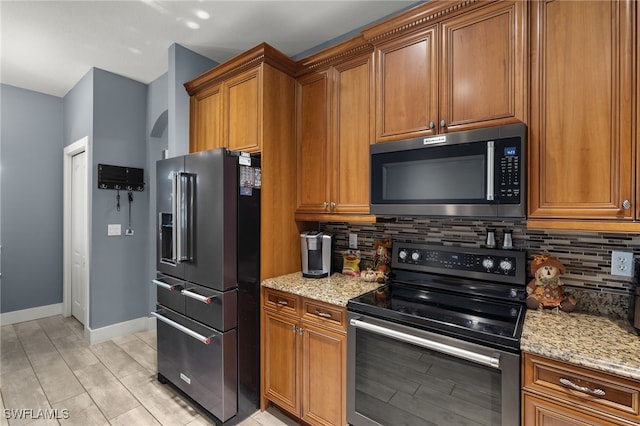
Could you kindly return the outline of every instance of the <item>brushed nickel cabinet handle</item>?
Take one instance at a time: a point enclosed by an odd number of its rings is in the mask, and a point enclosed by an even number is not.
[[[435,127],[435,123],[432,121],[430,121],[429,124],[429,129],[434,129]]]
[[[329,313],[320,312],[319,310],[315,310],[315,315],[323,318],[327,318],[331,319],[332,317],[333,316]]]
[[[444,128],[448,125],[447,124],[445,120],[443,118],[440,123],[440,126]]]
[[[631,205],[631,202],[628,200],[624,200],[622,204],[623,209],[626,210],[630,209]]]
[[[561,384],[565,385],[565,386],[581,392],[593,395],[600,396],[605,396],[606,392],[603,390],[598,388],[594,389],[578,385],[574,383],[570,380],[565,378],[560,378],[559,380]]]
[[[278,304],[282,306],[288,306],[288,302],[285,300],[276,299],[276,304]]]

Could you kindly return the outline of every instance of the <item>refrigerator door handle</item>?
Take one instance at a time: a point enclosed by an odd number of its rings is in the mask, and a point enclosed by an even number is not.
[[[188,220],[189,218],[187,213],[188,207],[187,197],[190,195],[186,185],[189,175],[183,172],[178,172],[176,179],[176,206],[177,218],[175,227],[177,240],[176,244],[177,254],[177,262],[180,263],[190,260],[188,246]]]
[[[187,175],[188,185],[188,198],[186,202],[186,205],[188,212],[186,228],[187,234],[187,243],[186,247],[187,251],[186,256],[188,261],[193,261],[193,255],[194,251],[193,244],[194,238],[195,210],[194,202],[195,196],[196,175],[194,174]]]
[[[179,211],[178,207],[179,203],[179,173],[175,172],[172,175],[172,200],[171,204],[172,222],[172,262],[178,263],[180,259],[179,248],[180,246],[178,241],[180,237],[179,226]]]

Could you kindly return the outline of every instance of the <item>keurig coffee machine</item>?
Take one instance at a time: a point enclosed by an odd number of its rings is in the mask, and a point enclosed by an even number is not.
[[[308,231],[300,234],[301,242],[302,271],[303,277],[312,278],[322,278],[330,276],[332,272],[331,263],[332,265],[332,236],[318,231]]]

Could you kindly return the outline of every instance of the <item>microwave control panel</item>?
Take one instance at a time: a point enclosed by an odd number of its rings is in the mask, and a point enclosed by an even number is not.
[[[496,166],[498,169],[496,194],[501,201],[508,203],[520,203],[522,179],[521,154],[520,156],[521,144],[518,138],[511,138],[498,141],[496,141],[496,152],[497,162]]]

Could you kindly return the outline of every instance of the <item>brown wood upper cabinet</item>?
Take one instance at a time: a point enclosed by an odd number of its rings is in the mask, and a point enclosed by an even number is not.
[[[346,46],[355,51],[355,55],[340,56],[335,52],[344,51],[345,43],[330,50],[332,55],[326,60],[327,52],[301,62],[305,70],[297,80],[296,89],[296,127],[298,174],[296,218],[300,220],[321,220],[336,214],[358,215],[369,215],[369,146],[373,139],[372,126],[373,91],[372,84],[371,46],[362,44],[360,39],[346,42]],[[340,60],[330,60],[334,56]]]
[[[531,114],[529,126],[529,227],[607,230],[623,230],[640,218],[637,192],[634,197],[635,180],[639,175],[635,169],[634,148],[634,100],[635,39],[636,2],[632,0],[572,2],[540,0],[531,3]],[[591,222],[583,219],[600,219]]]
[[[526,3],[517,0],[493,3],[469,1],[466,7],[453,7],[451,3],[435,0],[401,14],[394,18],[363,30],[364,37],[375,45],[376,65],[375,79],[376,89],[375,109],[377,142],[526,121]]]
[[[261,248],[261,280],[300,270],[300,256],[299,231],[294,216],[296,201],[296,152],[294,128],[296,63],[288,57],[267,44],[262,43],[206,72],[185,84],[190,97],[190,153],[219,147],[250,152],[260,152],[262,157],[261,222],[260,244]]]
[[[261,147],[260,129],[262,124],[262,77],[265,71],[263,65],[258,66],[196,93],[190,99],[191,123],[190,130],[190,152],[196,152],[221,147],[248,152],[259,152]]]
[[[281,125],[283,123],[275,123],[270,111],[282,109],[274,104],[282,100],[279,94],[283,84],[288,84],[283,76],[294,73],[296,68],[292,60],[264,43],[218,66],[184,85],[190,95],[190,153],[220,147],[248,152],[261,152],[264,131],[264,126]],[[263,119],[267,113],[267,122]]]

